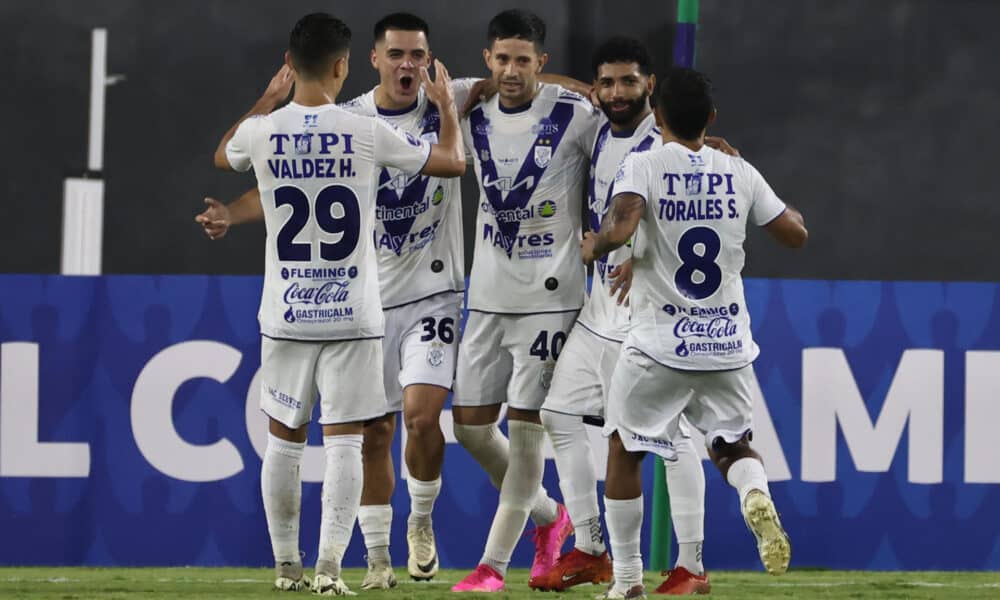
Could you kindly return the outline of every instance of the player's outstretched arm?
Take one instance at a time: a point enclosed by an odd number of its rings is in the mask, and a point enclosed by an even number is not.
[[[765,229],[777,240],[782,244],[791,248],[801,248],[805,243],[808,237],[808,232],[804,224],[804,220],[801,214],[795,209],[790,206],[786,206],[786,208],[780,215],[765,226]]]
[[[549,73],[540,73],[538,78],[542,83],[555,84],[585,97],[592,100],[592,92],[594,87],[591,83],[587,83],[565,75]]]
[[[235,133],[240,124],[245,120],[253,116],[269,114],[282,102],[287,98],[291,89],[294,79],[291,67],[285,63],[272,78],[263,95],[259,98],[250,111],[241,117],[224,135],[218,145],[214,154],[214,165],[220,170],[233,170],[226,155],[226,146]]]
[[[584,262],[588,264],[626,243],[634,234],[642,217],[645,201],[643,197],[634,193],[627,192],[614,195],[611,206],[603,220],[599,233],[587,232],[581,243],[581,252]]]
[[[432,81],[426,67],[420,69],[421,77],[428,99],[438,107],[441,123],[438,143],[431,146],[431,153],[421,173],[441,177],[456,177],[462,175],[465,171],[466,164],[454,95],[450,84],[451,80],[448,71],[439,60],[434,60],[436,79]]]
[[[204,211],[195,217],[195,221],[200,224],[208,237],[213,240],[219,239],[225,236],[230,226],[253,221],[263,220],[264,214],[260,199],[260,194],[258,188],[251,188],[236,200],[226,205],[211,197],[206,197],[204,201],[207,207]]]

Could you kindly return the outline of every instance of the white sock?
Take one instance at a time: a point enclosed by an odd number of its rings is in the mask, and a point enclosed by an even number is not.
[[[552,442],[563,500],[570,518],[575,528],[575,548],[595,556],[605,552],[596,487],[597,480],[592,463],[592,450],[582,417],[542,410],[542,421]]]
[[[512,419],[509,423],[511,460],[501,488],[498,508],[490,529],[482,561],[504,575],[513,551],[523,532],[528,518],[530,502],[537,494],[544,471],[543,444],[546,430],[540,425]]]
[[[380,566],[392,564],[389,552],[390,534],[392,519],[392,505],[364,505],[359,507],[358,516],[358,521],[364,540],[369,559],[374,564]]]
[[[268,529],[276,564],[300,562],[299,543],[299,532],[301,497],[301,484],[300,465],[306,444],[283,440],[269,433],[261,471],[261,488]]]
[[[705,571],[702,561],[702,550],[704,538],[704,526],[705,478],[702,463],[690,438],[684,438],[676,445],[677,461],[664,461],[666,480],[668,486],[671,518],[679,550],[675,565],[683,567],[693,574],[700,575]]]
[[[334,435],[324,437],[326,464],[323,483],[320,539],[316,572],[339,578],[341,562],[352,532],[359,508],[363,482],[362,435]]]
[[[411,506],[408,525],[431,525],[431,516],[435,502],[440,493],[442,482],[440,477],[432,481],[421,481],[411,477],[406,481],[411,500]]]
[[[643,496],[626,500],[616,500],[605,497],[606,518],[613,560],[614,585],[616,590],[624,592],[636,585],[641,585],[643,576],[643,567],[640,546],[640,539],[643,516]]]
[[[455,437],[485,471],[494,487],[500,490],[508,466],[510,450],[508,441],[496,424],[484,425],[466,425],[455,423],[454,428]],[[558,516],[558,506],[548,495],[545,489],[539,485],[535,496],[531,503],[530,517],[536,526],[543,526],[554,522]]]
[[[762,491],[765,495],[770,496],[766,474],[762,463],[757,458],[746,457],[738,460],[731,465],[727,473],[727,482],[738,491],[741,508],[748,493],[755,489]]]
[[[466,425],[455,423],[454,428],[455,437],[485,471],[494,487],[500,489],[508,466],[509,454],[509,442],[496,424],[484,425]]]

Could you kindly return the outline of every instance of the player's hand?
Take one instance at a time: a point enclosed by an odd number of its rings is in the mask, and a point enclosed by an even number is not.
[[[210,197],[206,197],[204,201],[207,207],[204,211],[195,217],[195,221],[201,225],[206,235],[213,240],[219,239],[225,236],[231,223],[230,212],[227,206]]]
[[[435,80],[431,80],[427,67],[420,67],[420,74],[424,89],[429,100],[442,109],[448,106],[454,106],[454,96],[451,86],[451,79],[448,71],[440,60],[434,59],[434,65],[436,77]]]
[[[597,236],[593,231],[588,231],[584,233],[583,239],[580,241],[581,255],[584,263],[588,265],[592,264],[595,259],[594,250]]]
[[[470,90],[465,104],[461,110],[461,116],[466,117],[480,102],[484,102],[488,100],[497,93],[497,89],[495,81],[491,78],[484,78],[476,82]]]
[[[276,107],[287,99],[291,91],[294,81],[294,72],[287,64],[283,64],[282,66],[272,78],[264,92],[261,99],[266,101],[276,108]]]
[[[628,297],[631,287],[633,274],[632,263],[632,259],[630,258],[614,268],[608,275],[611,283],[609,295],[613,297],[618,292],[617,305],[628,305]]]
[[[737,157],[741,156],[739,151],[728,143],[724,138],[716,136],[706,136],[705,140],[705,144],[726,154]]]

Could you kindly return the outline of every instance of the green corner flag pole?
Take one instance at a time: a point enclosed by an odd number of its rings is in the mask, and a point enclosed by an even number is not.
[[[655,459],[654,472],[652,515],[652,527],[650,547],[650,567],[655,570],[665,570],[670,568],[671,560],[671,540],[672,524],[670,516],[670,505],[663,461],[658,455]],[[695,61],[696,38],[699,8],[699,0],[677,0],[677,20],[673,50],[673,64],[679,66],[694,67]]]

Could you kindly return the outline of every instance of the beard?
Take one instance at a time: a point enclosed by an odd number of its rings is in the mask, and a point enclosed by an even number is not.
[[[602,110],[610,122],[616,125],[621,125],[628,124],[640,114],[644,110],[648,103],[648,94],[645,93],[639,97],[633,100],[625,100],[626,108],[620,111],[613,111],[611,102],[601,102],[600,105]]]

